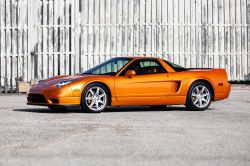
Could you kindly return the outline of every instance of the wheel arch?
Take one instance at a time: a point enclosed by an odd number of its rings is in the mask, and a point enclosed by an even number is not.
[[[190,84],[189,88],[192,87],[190,86],[194,84],[194,83],[199,81],[207,84],[210,88],[212,92],[212,101],[214,101],[214,88],[211,82],[205,79],[198,79],[194,81]]]
[[[111,102],[112,96],[111,95],[111,91],[107,84],[103,82],[99,81],[92,81],[94,82],[90,82],[85,85],[82,89],[82,93],[81,91],[82,94],[85,88],[86,87],[91,84],[97,83],[103,85],[107,90],[109,95],[109,99],[108,106],[111,106]]]

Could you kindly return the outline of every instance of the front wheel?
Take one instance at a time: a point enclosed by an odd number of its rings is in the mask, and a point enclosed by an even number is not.
[[[81,107],[84,112],[96,113],[100,113],[102,111],[107,107],[109,100],[109,95],[106,88],[102,85],[97,83],[93,83],[93,84],[88,85],[84,90],[82,94],[81,103]]]
[[[200,111],[202,111],[206,109],[210,106],[212,98],[212,94],[211,89],[206,83],[200,81],[196,81],[198,82],[193,83],[190,88],[187,95],[186,106],[189,110]]]

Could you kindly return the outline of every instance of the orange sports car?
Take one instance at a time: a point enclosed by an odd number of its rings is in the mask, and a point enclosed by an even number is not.
[[[149,106],[153,108],[163,108],[167,105],[175,105],[184,104],[190,110],[194,110],[201,111],[207,109],[210,105],[212,101],[216,101],[228,98],[232,86],[228,82],[226,70],[222,69],[188,69],[158,58],[144,57],[118,57],[109,60],[99,65],[80,74],[72,75],[58,76],[39,81],[29,89],[27,100],[27,105],[38,105],[47,106],[53,110],[63,110],[69,107],[81,107],[84,112],[101,112],[108,106]]]

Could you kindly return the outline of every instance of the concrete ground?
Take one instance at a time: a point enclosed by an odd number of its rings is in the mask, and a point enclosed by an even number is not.
[[[105,112],[98,114],[92,114],[82,113],[80,109],[72,109],[65,112],[54,112],[46,108],[26,105],[26,95],[4,94],[0,94],[0,166],[14,166],[18,165],[22,166],[35,165],[41,166],[56,165],[60,166],[79,165],[172,165],[205,165],[209,166],[214,165],[250,165],[250,90],[232,90],[229,99],[212,103],[208,110],[199,112],[191,111],[187,111],[184,106],[173,106],[160,110],[153,110],[148,107],[110,107]]]

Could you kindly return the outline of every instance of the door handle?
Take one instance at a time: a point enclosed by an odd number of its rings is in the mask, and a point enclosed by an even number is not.
[[[169,77],[168,74],[167,77]]]

